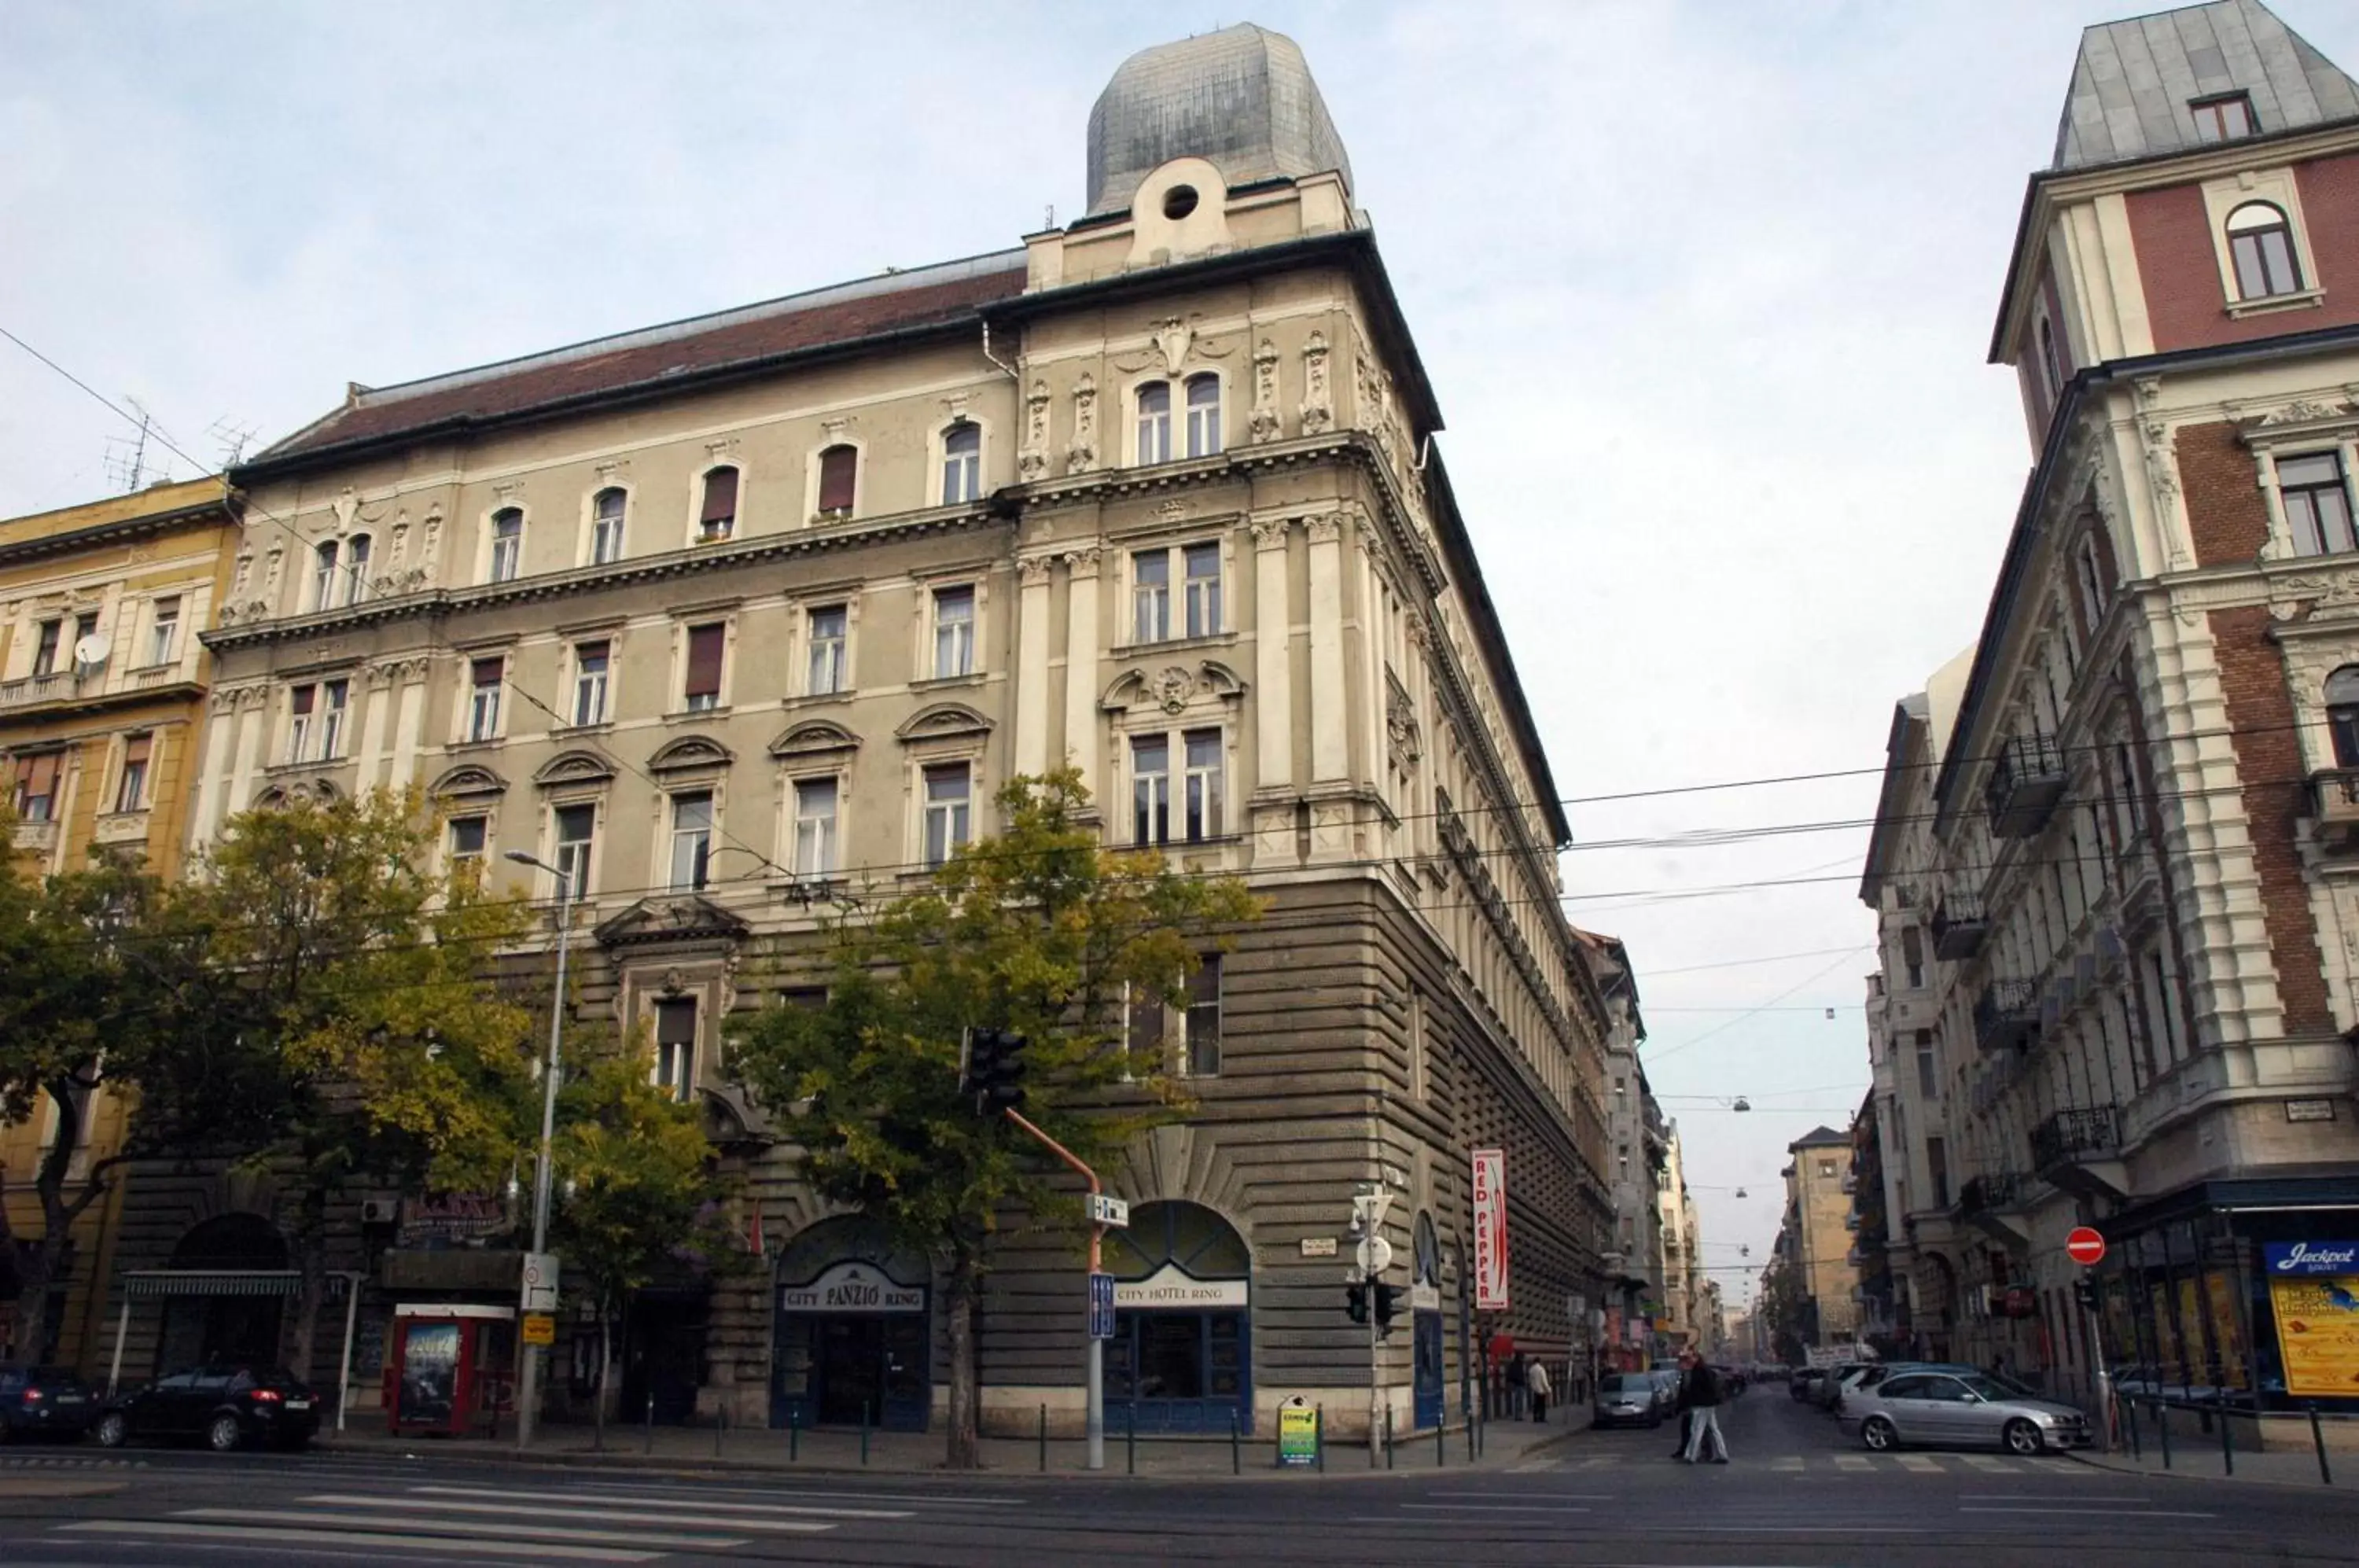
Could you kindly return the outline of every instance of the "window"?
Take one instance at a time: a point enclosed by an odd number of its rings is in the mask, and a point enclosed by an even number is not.
[[[973,672],[975,591],[970,586],[937,589],[933,595],[935,632],[934,678],[940,679],[964,676]]]
[[[718,708],[720,702],[726,626],[717,623],[689,628],[687,642],[687,661],[684,691],[685,705],[688,712],[708,712]]]
[[[674,891],[701,889],[706,883],[713,824],[713,797],[708,790],[671,796],[672,819],[669,887]]]
[[[597,724],[604,721],[607,706],[611,646],[605,640],[577,645],[575,651],[575,686],[571,722],[576,726]]]
[[[360,604],[366,600],[369,591],[369,569],[373,553],[373,541],[368,535],[357,535],[349,539],[346,551],[345,580],[342,601],[347,605]]]
[[[1947,1208],[1951,1201],[1945,1140],[1940,1136],[1929,1136],[1926,1140],[1929,1176],[1933,1208]]]
[[[1217,953],[1205,956],[1191,981],[1185,1019],[1186,1041],[1186,1071],[1189,1076],[1216,1076],[1221,1071],[1222,1044],[1221,957]]]
[[[1169,462],[1172,457],[1170,389],[1165,381],[1143,384],[1136,392],[1137,436],[1136,462],[1142,465]]]
[[[55,671],[63,626],[62,619],[51,619],[38,624],[36,648],[31,675],[36,678],[46,676]]]
[[[2293,247],[2290,228],[2284,212],[2272,203],[2256,201],[2241,205],[2229,214],[2225,223],[2240,298],[2247,301],[2296,292],[2302,287]]]
[[[846,606],[837,605],[811,609],[809,613],[810,645],[807,691],[813,696],[844,691],[848,686],[847,651],[848,613]]]
[[[1186,453],[1190,458],[1214,455],[1222,451],[1221,389],[1218,375],[1203,372],[1186,381]]]
[[[2038,324],[2039,351],[2049,399],[2051,403],[2060,397],[2069,376],[2069,371],[2051,322],[2043,316]]]
[[[656,1059],[654,1079],[657,1085],[670,1092],[676,1099],[685,1101],[693,1088],[697,1028],[697,1005],[694,997],[661,998],[656,1005]]]
[[[146,783],[152,745],[152,735],[141,734],[127,737],[114,807],[116,812],[136,811],[144,803]]]
[[[1930,1029],[1919,1029],[1915,1036],[1917,1077],[1921,1097],[1929,1101],[1939,1098],[1938,1064]]]
[[[451,818],[448,825],[450,859],[454,863],[481,861],[486,853],[488,835],[488,819],[483,814]]]
[[[1132,744],[1132,766],[1134,798],[1134,843],[1145,844],[1169,843],[1170,791],[1169,741],[1162,735],[1134,737]]]
[[[825,877],[837,870],[837,828],[838,780],[831,779],[798,779],[794,785],[794,824],[793,871],[799,877]]]
[[[2326,680],[2323,690],[2335,763],[2338,768],[2359,768],[2359,666],[2347,665],[2334,670]]]
[[[150,637],[147,663],[152,666],[168,664],[174,661],[178,655],[177,637],[181,607],[181,599],[176,595],[155,601],[152,606]]]
[[[342,728],[348,705],[349,681],[344,679],[324,682],[321,688],[322,695],[318,756],[321,760],[332,760],[342,757]]]
[[[1222,630],[1221,580],[1221,552],[1218,544],[1208,543],[1186,547],[1183,552],[1185,577],[1185,635],[1190,637],[1212,636]]]
[[[2106,604],[2106,593],[2093,539],[2083,538],[2076,553],[2076,564],[2086,622],[2093,636],[2103,618]]]
[[[1134,640],[1142,644],[1167,640],[1170,635],[1169,551],[1158,550],[1134,555],[1134,593],[1135,621]]]
[[[1185,755],[1185,836],[1191,843],[1219,836],[1222,832],[1223,799],[1223,736],[1218,728],[1187,731],[1183,737]]]
[[[946,506],[975,502],[980,493],[981,427],[963,419],[951,426],[945,433],[941,503]]]
[[[592,564],[604,564],[618,561],[622,558],[627,493],[619,488],[608,488],[598,493],[593,500],[591,560]]]
[[[1149,1071],[1158,1071],[1165,1030],[1165,1007],[1161,996],[1157,995],[1133,995],[1125,1007],[1125,1046],[1135,1061],[1143,1060]]]
[[[739,472],[734,466],[722,466],[707,472],[703,477],[703,492],[699,521],[698,539],[705,541],[726,539],[732,536],[738,506]]]
[[[27,823],[53,821],[57,788],[63,757],[62,752],[49,752],[20,758],[17,763],[14,803],[15,812],[20,822]]]
[[[519,574],[523,515],[519,508],[508,507],[497,511],[493,515],[489,581],[496,583],[514,580]]]
[[[857,450],[847,444],[838,444],[823,450],[819,456],[817,511],[824,517],[848,517],[855,505],[858,461]]]
[[[472,661],[470,696],[464,738],[470,742],[490,741],[498,735],[501,691],[504,679],[505,660],[502,657],[479,658]]]
[[[596,807],[587,803],[560,807],[554,811],[555,865],[562,878],[561,888],[571,887],[571,897],[577,899],[587,896],[594,836]]]
[[[2254,134],[2256,127],[2248,96],[2242,93],[2190,101],[2189,107],[2198,142],[2213,143],[2244,137]]]
[[[316,548],[310,607],[316,610],[325,610],[332,604],[340,555],[340,547],[335,540],[321,542]]]
[[[293,688],[290,693],[290,719],[286,762],[299,762],[306,758],[310,737],[316,689],[313,685],[306,684]]]
[[[1832,1160],[1821,1160],[1817,1162],[1817,1173],[1821,1178],[1834,1178],[1837,1174],[1837,1162]]]
[[[1908,988],[1913,989],[1922,988],[1925,984],[1924,952],[1920,930],[1913,925],[1903,928],[1901,934],[1904,964]]]
[[[2279,457],[2275,463],[2282,505],[2297,555],[2348,552],[2359,547],[2354,534],[2352,507],[2340,452],[2331,452]]]
[[[1222,565],[1220,546],[1211,542],[1139,551],[1133,554],[1134,642],[1155,643],[1173,637],[1172,583],[1175,569],[1182,575],[1182,601],[1180,636],[1198,637],[1218,634],[1222,629]]]
[[[930,766],[924,770],[924,861],[929,869],[946,864],[953,851],[970,841],[971,774],[967,763]]]

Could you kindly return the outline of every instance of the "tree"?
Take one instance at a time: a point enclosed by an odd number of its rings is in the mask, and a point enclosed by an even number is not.
[[[154,1106],[174,1127],[210,1121],[208,1147],[289,1179],[297,1195],[290,1226],[301,1284],[292,1359],[299,1370],[310,1367],[324,1284],[328,1208],[340,1191],[364,1181],[410,1191],[481,1189],[506,1180],[538,1124],[531,1014],[501,993],[491,971],[494,953],[523,934],[528,916],[521,902],[487,895],[472,866],[433,869],[436,826],[417,795],[379,791],[356,799],[288,801],[234,816],[182,898],[203,929],[212,989],[213,1070],[201,1079],[166,1077],[142,1083],[141,1118]]]
[[[562,1195],[552,1214],[552,1246],[570,1272],[586,1282],[598,1314],[600,1356],[594,1414],[596,1446],[603,1446],[614,1321],[634,1294],[672,1269],[733,1271],[745,1257],[721,1211],[730,1187],[720,1178],[697,1106],[678,1100],[651,1081],[646,1049],[592,1051],[561,1089],[551,1171]]]
[[[951,1380],[947,1464],[955,1470],[978,1465],[973,1311],[980,1297],[986,1243],[1004,1207],[1021,1205],[1041,1224],[1073,1229],[1084,1223],[1080,1203],[1054,1180],[1062,1170],[1003,1116],[984,1117],[960,1088],[962,1040],[968,1028],[1012,1029],[1028,1040],[1026,1115],[1093,1167],[1110,1164],[1140,1131],[1190,1109],[1184,1083],[1153,1048],[1132,1049],[1125,1026],[1127,1003],[1179,1004],[1211,933],[1259,917],[1260,906],[1237,879],[1175,873],[1158,852],[1102,849],[1078,772],[1067,769],[1040,779],[1016,779],[998,796],[1006,831],[962,849],[925,888],[837,928],[831,990],[823,1007],[771,1007],[733,1027],[731,1070],[756,1094],[785,1139],[799,1149],[800,1175],[820,1194],[880,1219],[901,1243],[930,1256],[944,1276]]]

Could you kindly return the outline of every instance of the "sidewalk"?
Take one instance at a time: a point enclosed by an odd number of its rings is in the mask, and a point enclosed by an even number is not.
[[[2170,1466],[2166,1468],[2151,1432],[2145,1434],[2142,1455],[2134,1455],[2126,1451],[2108,1454],[2076,1449],[2071,1456],[2082,1463],[2120,1474],[2146,1476],[2178,1476],[2210,1480],[2319,1488],[2322,1484],[2316,1454],[2310,1450],[2251,1452],[2240,1450],[2234,1454],[2232,1474],[2225,1468],[2216,1432],[2208,1436],[2197,1432],[2191,1422],[2185,1433],[2173,1432]],[[2359,1486],[2359,1454],[2328,1454],[2328,1464],[2335,1486]]]
[[[945,1438],[940,1431],[926,1433],[827,1429],[790,1433],[785,1430],[672,1426],[609,1426],[603,1452],[594,1447],[592,1429],[574,1425],[544,1426],[529,1451],[518,1452],[512,1433],[495,1441],[389,1437],[375,1423],[364,1429],[357,1424],[347,1432],[321,1431],[314,1443],[319,1450],[342,1455],[547,1466],[594,1466],[679,1472],[941,1474]],[[1134,1451],[1117,1430],[1104,1441],[1104,1477],[1199,1480],[1229,1477],[1281,1481],[1366,1475],[1387,1467],[1381,1445],[1373,1457],[1364,1443],[1328,1444],[1323,1469],[1277,1469],[1273,1435],[1242,1437],[1234,1447],[1226,1437],[1138,1436]],[[1438,1449],[1433,1431],[1397,1436],[1390,1460],[1395,1472],[1505,1468],[1586,1429],[1561,1420],[1542,1423],[1501,1419],[1481,1429],[1479,1457],[1470,1461],[1466,1431],[1459,1424],[1446,1430]],[[1087,1476],[1085,1443],[1052,1437],[1044,1446],[1036,1439],[990,1438],[982,1440],[983,1474],[1000,1479],[1042,1475],[1065,1480]]]

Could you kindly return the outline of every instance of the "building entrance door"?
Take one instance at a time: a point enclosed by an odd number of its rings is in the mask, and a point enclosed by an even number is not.
[[[1251,1431],[1251,1406],[1245,1313],[1241,1311],[1149,1311],[1118,1312],[1115,1337],[1108,1344],[1105,1374],[1109,1427],[1116,1429],[1133,1416],[1140,1432],[1225,1432],[1232,1412],[1238,1417],[1241,1431]]]
[[[782,1263],[774,1325],[773,1426],[871,1425],[891,1430],[925,1431],[930,1417],[930,1317],[927,1285],[902,1283],[883,1264],[859,1258],[817,1264],[801,1254],[832,1252],[832,1238],[821,1235],[810,1248],[791,1249]]]

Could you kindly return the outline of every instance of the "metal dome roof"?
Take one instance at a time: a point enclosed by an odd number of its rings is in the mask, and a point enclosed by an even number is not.
[[[1340,171],[1350,187],[1349,159],[1299,48],[1290,38],[1248,23],[1142,50],[1124,60],[1094,104],[1090,117],[1087,178],[1091,216],[1126,211],[1146,174],[1175,158],[1196,156],[1214,163],[1233,188],[1268,178]]]

